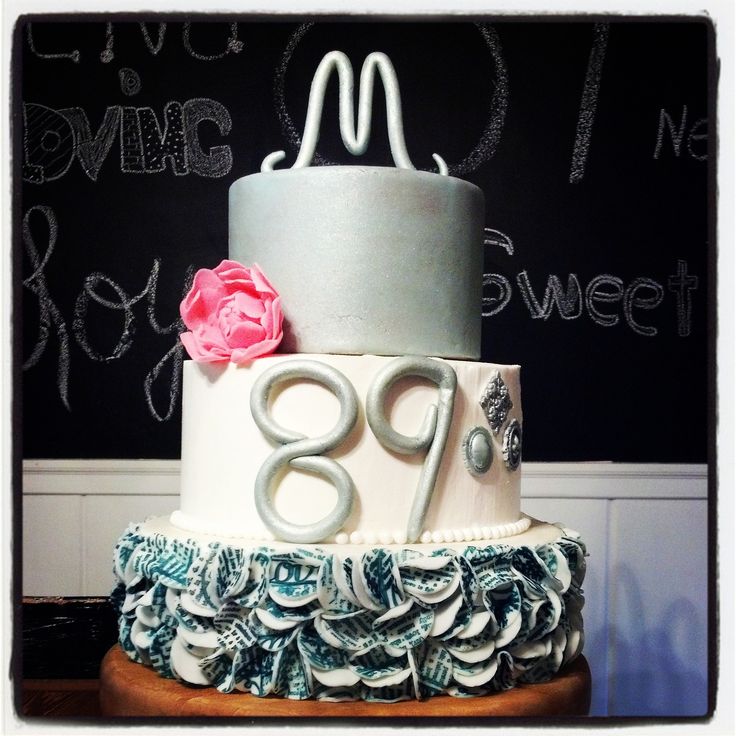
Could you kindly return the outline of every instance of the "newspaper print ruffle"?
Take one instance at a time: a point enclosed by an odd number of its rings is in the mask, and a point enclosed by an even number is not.
[[[544,682],[580,653],[583,645],[582,584],[585,572],[585,546],[576,533],[563,528],[554,543],[516,548],[501,544],[457,550],[436,549],[429,553],[378,548],[344,559],[315,547],[283,552],[263,547],[244,549],[219,543],[201,544],[141,532],[141,525],[132,525],[115,548],[114,567],[117,584],[111,597],[119,615],[119,641],[131,660],[153,667],[160,675],[195,685],[211,685],[223,692],[239,691],[297,699],[394,701],[438,695],[477,696],[511,688],[517,683]]]

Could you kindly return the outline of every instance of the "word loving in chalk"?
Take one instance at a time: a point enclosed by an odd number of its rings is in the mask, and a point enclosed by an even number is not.
[[[164,172],[169,165],[175,175],[197,174],[204,177],[216,178],[228,175],[234,159],[229,145],[218,145],[205,150],[199,141],[199,124],[205,121],[213,121],[222,136],[229,134],[232,124],[230,113],[220,102],[209,98],[193,98],[182,103],[170,100],[164,107],[161,122],[151,107],[108,106],[98,130],[93,134],[85,109],[78,107],[55,109],[33,103],[23,104],[24,134],[23,180],[38,184],[59,179],[68,172],[75,158],[91,181],[95,181],[117,137],[119,143],[120,170],[125,173],[150,174]]]

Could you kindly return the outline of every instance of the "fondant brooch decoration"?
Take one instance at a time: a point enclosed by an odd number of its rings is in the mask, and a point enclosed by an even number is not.
[[[519,466],[521,461],[522,441],[522,433],[521,426],[516,419],[512,419],[505,431],[503,441],[502,452],[506,466],[511,470],[516,470]]]
[[[282,338],[283,315],[278,294],[257,265],[248,268],[235,261],[225,259],[214,269],[200,269],[195,273],[192,288],[180,304],[181,317],[189,331],[180,335],[181,340],[191,358],[199,362],[213,362],[230,361],[237,364],[242,364],[275,351]]]
[[[480,401],[480,405],[482,408],[494,433],[497,433],[503,424],[513,404],[509,394],[508,388],[502,379],[499,371],[495,371],[485,389]]]
[[[485,473],[491,466],[493,458],[491,437],[489,433],[485,428],[476,426],[469,430],[462,442],[463,456],[465,465],[469,472],[474,475],[479,475]]]

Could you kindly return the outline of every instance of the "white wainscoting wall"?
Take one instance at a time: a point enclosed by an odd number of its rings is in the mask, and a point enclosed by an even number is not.
[[[708,672],[708,582],[707,467],[703,465],[636,465],[612,463],[525,463],[523,471],[522,510],[530,516],[561,523],[580,532],[590,553],[585,584],[585,654],[593,673],[592,716],[698,716],[707,712]],[[113,584],[111,564],[113,545],[130,522],[173,512],[178,506],[179,462],[147,460],[25,460],[23,468],[23,594],[29,596],[99,596],[108,594]]]

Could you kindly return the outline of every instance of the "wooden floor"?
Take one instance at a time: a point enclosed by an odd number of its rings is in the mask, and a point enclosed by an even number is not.
[[[55,679],[29,679],[22,682],[22,716],[27,717],[69,718],[90,717],[100,717],[99,696],[99,680],[95,679],[65,680]]]

